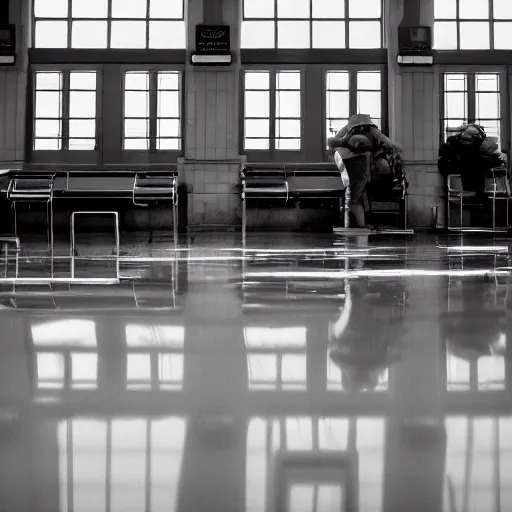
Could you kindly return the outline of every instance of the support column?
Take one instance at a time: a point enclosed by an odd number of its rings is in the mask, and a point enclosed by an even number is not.
[[[188,0],[188,49],[195,51],[195,31],[198,24],[218,24],[229,25],[231,30],[231,48],[233,55],[233,65],[224,67],[196,67],[187,62],[185,74],[186,127],[185,140],[185,157],[179,161],[182,182],[186,184],[188,192],[188,222],[190,226],[206,224],[234,225],[240,222],[240,200],[237,188],[241,163],[239,152],[239,84],[241,66],[240,61],[240,9],[238,0]]]
[[[17,37],[17,45],[16,66],[0,68],[0,164],[5,165],[18,165],[25,160],[25,129],[28,56],[28,36],[30,32],[29,0],[11,0],[9,7],[9,22],[16,25]]]
[[[403,146],[406,171],[410,184],[409,192],[410,196],[409,205],[410,224],[415,227],[428,227],[430,220],[430,206],[439,206],[440,217],[439,221],[443,222],[444,211],[443,204],[443,181],[437,170],[437,155],[440,138],[440,76],[437,67],[424,67],[402,68],[397,65],[398,41],[398,26],[434,26],[434,0],[389,0],[387,17],[390,21],[387,28],[389,80],[388,78],[391,137]]]

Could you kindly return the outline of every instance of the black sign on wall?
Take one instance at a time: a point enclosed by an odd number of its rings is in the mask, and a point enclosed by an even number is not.
[[[196,25],[196,53],[201,55],[223,55],[230,54],[230,26],[215,25]]]

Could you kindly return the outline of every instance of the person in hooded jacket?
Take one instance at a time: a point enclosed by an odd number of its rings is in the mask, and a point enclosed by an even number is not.
[[[366,228],[365,209],[365,191],[371,180],[372,156],[383,151],[392,151],[393,147],[391,142],[378,128],[373,122],[370,116],[366,114],[357,114],[349,119],[348,124],[333,137],[329,138],[328,143],[332,151],[338,151],[342,159],[350,179],[351,195],[350,211],[355,228]]]

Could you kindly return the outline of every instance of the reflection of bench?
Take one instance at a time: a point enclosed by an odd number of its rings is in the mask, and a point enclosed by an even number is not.
[[[17,203],[30,203],[43,202],[47,204],[48,212],[48,226],[50,242],[53,247],[53,212],[57,210],[71,212],[80,211],[105,210],[116,212],[140,208],[154,209],[161,206],[172,206],[174,235],[176,240],[178,222],[177,213],[177,171],[175,166],[164,169],[89,169],[21,170],[12,171],[7,175],[8,183],[6,191],[7,200],[12,204],[15,212]],[[15,215],[15,230],[17,233],[17,220]]]
[[[344,188],[340,174],[332,162],[307,164],[301,163],[289,163],[285,164],[267,163],[249,164],[242,170],[241,179],[241,190],[243,206],[243,229],[246,229],[246,208],[270,208],[290,206],[296,208],[297,214],[297,221],[300,226],[300,207],[321,208],[336,208],[338,215],[338,219],[344,196]]]

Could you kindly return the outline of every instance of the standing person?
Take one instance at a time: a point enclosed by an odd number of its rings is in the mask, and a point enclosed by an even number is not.
[[[332,150],[338,150],[345,166],[350,179],[351,195],[350,211],[354,222],[354,227],[361,228],[366,228],[364,202],[366,189],[371,180],[372,155],[384,150],[391,150],[393,146],[391,142],[378,128],[373,122],[370,116],[365,114],[356,114],[350,118],[346,126],[339,131],[335,137],[329,138],[328,143]]]

